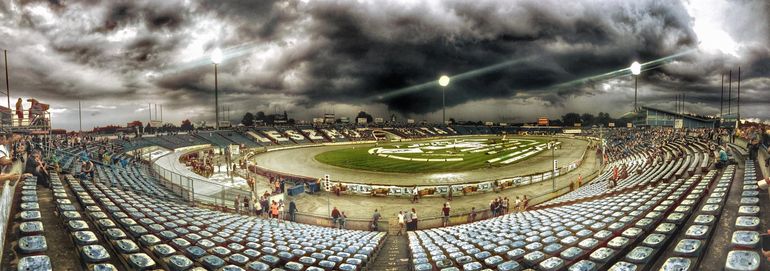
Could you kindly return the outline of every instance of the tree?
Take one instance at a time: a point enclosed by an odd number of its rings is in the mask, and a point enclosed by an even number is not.
[[[579,123],[581,119],[579,114],[571,112],[562,116],[562,121],[564,126],[573,126],[576,124],[574,123]]]
[[[581,116],[582,126],[585,127],[589,127],[595,124],[595,116],[589,113],[585,113]]]
[[[610,113],[600,112],[596,118],[595,120],[595,124],[598,125],[602,125],[605,127],[607,127],[609,122],[613,121],[612,120],[609,114]]]
[[[260,120],[258,121],[266,122],[266,116],[264,112],[262,111],[258,111],[254,119],[255,121]]]
[[[367,123],[371,123],[373,121],[373,117],[369,114],[363,111],[360,111],[357,116],[356,118],[356,122],[358,118],[366,118]]]
[[[255,117],[252,113],[248,112],[243,116],[241,123],[245,126],[253,126]]]
[[[145,127],[144,132],[144,133],[149,134],[151,134],[155,132],[155,128],[150,126],[150,123],[148,122]]]
[[[184,121],[183,119],[181,126],[180,125],[181,130],[186,131],[190,131],[194,129],[194,128],[190,120],[189,119],[185,119]]]

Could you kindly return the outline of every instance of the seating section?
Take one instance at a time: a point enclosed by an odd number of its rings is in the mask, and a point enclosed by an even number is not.
[[[655,207],[665,215],[664,221],[650,233],[643,236],[641,243],[625,254],[621,262],[616,263],[615,266],[634,266],[639,270],[647,270],[652,269],[659,255],[674,255],[665,259],[662,265],[665,270],[695,270],[709,242],[721,213],[721,207],[727,194],[726,188],[732,181],[733,171],[727,171],[723,173],[716,187],[706,198],[704,204],[702,199],[715,179],[717,171],[713,170],[708,172],[702,179],[697,175],[689,179],[688,182],[694,182],[694,187],[675,198],[670,198],[675,203],[667,208]]]
[[[759,270],[767,267],[759,250],[763,231],[762,206],[755,162],[746,158],[741,177],[741,164],[712,169],[713,142],[701,138],[646,131],[635,133],[608,132],[608,163],[596,178],[571,192],[537,205],[532,209],[461,225],[413,231],[407,233],[410,267],[414,270],[499,270],[702,270],[712,246],[724,246],[724,253],[717,256],[725,265],[713,268],[727,270]],[[44,199],[50,198],[47,188],[38,187],[35,177],[24,178],[17,186],[19,195],[8,244],[14,246],[10,270],[55,270],[46,238],[45,227],[64,230],[77,251],[83,270],[285,270],[306,271],[325,270],[368,270],[385,242],[386,233],[330,228],[228,213],[193,206],[170,191],[142,165],[110,165],[97,162],[95,180],[84,180],[69,174],[52,174],[50,191],[54,201],[42,200],[44,209],[54,206],[57,225],[50,225],[49,213],[42,213],[38,192],[45,191]],[[260,128],[245,132],[213,131],[195,135],[165,136],[144,140],[169,148],[209,142],[215,145],[240,144],[251,146],[279,146],[363,140],[374,137],[372,131],[341,126],[315,127]],[[400,136],[415,138],[459,134],[480,134],[506,131],[505,127],[465,126],[415,127],[385,129]],[[64,172],[79,172],[82,152],[92,153],[104,148],[114,151],[112,157],[125,158],[120,152],[138,146],[132,143],[120,149],[104,142],[90,146],[67,146],[55,150]],[[737,145],[730,145],[735,155],[746,156]],[[725,238],[717,230],[730,236],[728,244],[714,242]],[[615,180],[615,170],[624,174]]]
[[[542,270],[559,270],[566,268],[577,270],[599,270],[637,265],[623,260],[627,257],[637,262],[649,261],[652,251],[643,248],[644,253],[628,255],[624,252],[635,247],[653,233],[673,231],[675,226],[670,221],[682,218],[677,215],[666,215],[671,210],[683,210],[693,205],[703,194],[703,186],[707,185],[709,179],[695,176],[685,181],[680,179],[669,183],[662,183],[650,189],[635,191],[592,201],[565,206],[517,213],[466,225],[413,232],[409,234],[410,246],[415,270],[430,270],[454,267],[466,270],[481,270],[485,268],[500,270],[521,270],[527,268]],[[632,269],[615,269],[620,270],[636,270]]]
[[[82,200],[97,199],[91,210],[107,214],[98,222],[101,231],[108,237],[111,246],[120,253],[123,261],[133,268],[143,269],[157,267],[172,270],[183,270],[194,265],[212,270],[231,265],[246,267],[251,270],[270,270],[277,267],[292,270],[361,270],[381,245],[384,233],[333,229],[224,213],[186,206],[135,193],[116,189],[100,183],[81,182],[74,178],[70,178],[73,188]]]
[[[741,185],[740,204],[738,211],[738,216],[735,221],[730,245],[732,249],[728,252],[724,268],[726,270],[759,270],[764,257],[756,251],[761,247],[760,235],[767,232],[761,231],[760,226],[761,221],[760,216],[762,212],[759,202],[759,187],[753,180],[757,180],[757,174],[754,161],[746,159],[743,182]]]
[[[70,198],[58,174],[51,175],[51,187],[53,191],[57,212],[61,219],[62,225],[68,232],[71,240],[76,246],[82,262],[89,270],[119,270],[115,264],[115,254],[105,246],[107,240],[105,236],[94,231],[96,222],[107,217],[100,209],[94,207],[95,203],[90,197],[85,197],[78,195],[79,204],[74,204],[74,198]],[[77,191],[81,188],[76,185],[74,189]],[[70,179],[70,185],[74,185]],[[85,206],[86,210],[80,207]]]
[[[48,246],[47,241],[44,235],[45,228],[41,219],[42,217],[36,188],[37,180],[35,177],[28,177],[16,185],[21,185],[21,189],[18,212],[13,216],[15,219],[13,226],[9,231],[14,231],[18,238],[15,243],[15,256],[18,260],[16,267],[17,270],[54,270],[52,264],[51,260],[47,254]]]

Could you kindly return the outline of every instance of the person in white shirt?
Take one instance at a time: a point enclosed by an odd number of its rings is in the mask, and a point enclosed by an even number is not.
[[[405,219],[404,216],[403,211],[399,211],[398,215],[398,219],[399,229],[397,235],[401,235],[403,231],[405,223]]]

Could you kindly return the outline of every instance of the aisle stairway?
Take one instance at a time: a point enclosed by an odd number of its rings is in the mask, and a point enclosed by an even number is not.
[[[40,209],[41,219],[44,231],[43,231],[48,247],[46,254],[50,257],[51,263],[55,270],[77,270],[82,269],[79,260],[78,250],[70,238],[69,233],[62,222],[61,218],[57,215],[59,211],[57,209],[56,202],[52,190],[39,184],[36,189],[39,200],[38,201]]]
[[[368,269],[369,270],[381,270],[385,271],[408,270],[410,266],[409,264],[408,247],[408,241],[405,235],[396,236],[398,235],[389,234],[382,249],[380,251],[377,257]]]

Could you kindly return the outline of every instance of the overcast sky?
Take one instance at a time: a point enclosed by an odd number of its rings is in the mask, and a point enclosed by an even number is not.
[[[55,127],[78,130],[77,101],[82,99],[83,127],[148,120],[148,103],[163,104],[163,119],[167,122],[214,120],[214,74],[210,54],[219,47],[225,55],[219,67],[220,104],[230,108],[232,121],[238,121],[245,111],[288,112],[291,117],[308,120],[329,111],[348,117],[361,110],[383,117],[393,113],[420,120],[441,121],[441,88],[434,82],[443,73],[454,77],[446,90],[447,116],[462,120],[529,122],[540,116],[557,118],[566,112],[609,112],[616,117],[631,110],[633,102],[633,78],[626,69],[634,60],[644,63],[676,55],[656,64],[647,65],[639,78],[639,104],[673,110],[675,94],[686,93],[688,111],[704,114],[719,113],[721,74],[733,69],[734,80],[741,65],[742,117],[770,118],[770,6],[767,0],[575,0],[528,0],[418,1],[414,0],[328,1],[201,0],[63,1],[0,0],[0,47],[8,50],[12,103],[18,97],[34,97],[53,106]],[[611,76],[595,76],[615,71]]]

